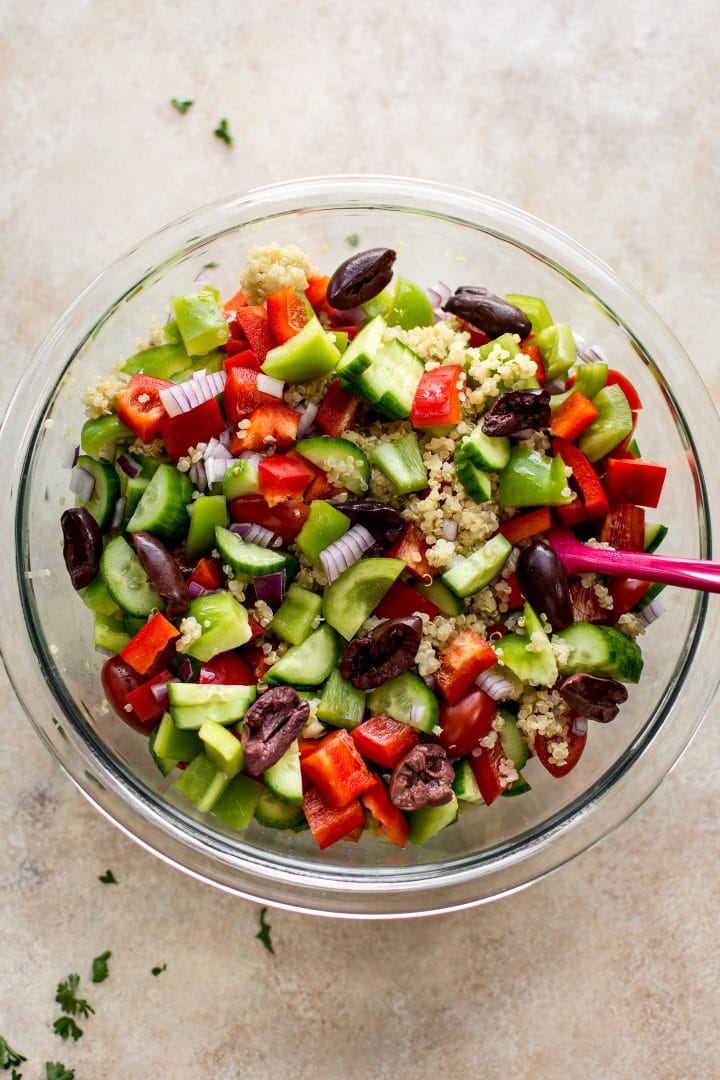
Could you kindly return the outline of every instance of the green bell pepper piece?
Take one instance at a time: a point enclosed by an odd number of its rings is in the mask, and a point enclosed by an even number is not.
[[[365,694],[362,690],[358,690],[342,677],[337,667],[330,675],[322,691],[317,709],[317,716],[319,720],[337,727],[349,729],[355,728],[362,722],[365,710]]]
[[[215,544],[215,527],[219,525],[223,527],[227,526],[228,521],[226,500],[223,495],[202,496],[195,501],[185,545],[187,555],[191,558],[201,555],[211,550]]]
[[[320,552],[341,537],[350,527],[350,520],[332,505],[321,500],[313,500],[308,517],[296,540],[297,547],[316,568],[321,569]]]
[[[149,376],[170,380],[175,375],[189,366],[190,359],[182,344],[167,344],[141,351],[130,357],[125,363],[122,369],[126,374],[133,374],[141,372]]]
[[[190,357],[207,354],[212,350],[226,343],[229,337],[229,331],[216,290],[207,288],[199,292],[173,298],[172,305],[180,334],[187,353]]]
[[[417,326],[432,326],[434,322],[434,314],[431,302],[426,292],[413,282],[403,277],[398,277],[396,285],[393,303],[387,317],[388,325],[398,325],[404,329],[410,329]]]
[[[554,411],[567,400],[574,391],[578,391],[591,399],[605,386],[608,370],[608,364],[598,362],[578,365],[576,381],[571,388],[561,394],[552,395],[550,402],[551,410]]]
[[[104,448],[122,439],[130,439],[134,438],[133,432],[123,424],[115,414],[87,420],[83,425],[81,432],[81,447],[83,452],[96,458]]]
[[[271,629],[277,637],[291,645],[299,645],[310,635],[315,621],[322,611],[322,597],[294,583],[289,588],[283,602],[272,619]]]
[[[334,370],[340,358],[340,352],[324,329],[316,315],[312,313],[304,327],[296,334],[283,344],[276,347],[268,352],[261,368],[265,374],[288,382],[300,382],[312,380],[328,374]]]
[[[578,441],[579,448],[591,462],[597,462],[608,454],[632,431],[633,425],[632,411],[625,395],[618,385],[606,386],[595,395],[593,402],[600,414],[582,434]]]
[[[537,297],[518,294],[506,294],[505,299],[523,312],[531,322],[531,333],[536,334],[552,325],[553,321],[548,309],[543,300]]]
[[[516,445],[511,452],[509,463],[500,475],[499,494],[500,505],[506,508],[513,507],[546,506],[563,505],[572,501],[572,494],[569,489],[563,461],[559,455],[551,458],[539,451]]]
[[[553,380],[566,372],[576,363],[577,357],[575,342],[571,328],[566,324],[556,323],[537,333],[532,343],[539,348],[548,380]]]

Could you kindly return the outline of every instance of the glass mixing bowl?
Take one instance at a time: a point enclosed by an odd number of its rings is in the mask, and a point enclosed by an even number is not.
[[[173,794],[149,758],[146,739],[101,709],[100,656],[93,650],[91,614],[74,595],[62,559],[59,519],[70,476],[61,463],[67,443],[75,442],[83,419],[80,393],[154,324],[164,321],[171,295],[188,291],[201,268],[226,295],[233,293],[248,246],[274,241],[300,244],[328,272],[349,255],[347,236],[357,233],[362,249],[382,245],[397,248],[399,272],[422,283],[482,284],[498,291],[541,295],[557,318],[606,351],[613,365],[631,377],[644,403],[637,432],[644,456],[664,462],[669,469],[658,518],[670,526],[665,553],[710,558],[712,526],[717,526],[719,480],[717,415],[689,359],[655,312],[605,265],[564,235],[517,209],[471,192],[403,178],[332,177],[279,184],[200,209],[149,237],[105,271],[75,302],[41,344],[15,392],[0,435],[0,459],[11,490],[0,524],[0,544],[15,564],[0,580],[2,654],[15,690],[37,733],[88,800],[133,839],[185,872],[235,894],[302,911],[357,917],[408,916],[472,906],[523,887],[566,862],[619,824],[648,797],[683,752],[712,697],[719,677],[713,647],[718,635],[718,605],[699,592],[667,590],[666,613],[644,636],[645,673],[615,723],[592,727],[582,762],[563,781],[551,778],[537,761],[527,766],[532,793],[461,813],[459,822],[422,847],[402,851],[381,842],[341,843],[321,854],[309,833],[289,834],[251,825],[245,834],[234,833]]]

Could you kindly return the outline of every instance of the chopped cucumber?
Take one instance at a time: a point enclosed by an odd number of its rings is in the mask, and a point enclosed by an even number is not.
[[[484,503],[492,498],[492,487],[489,474],[473,463],[468,454],[465,443],[461,443],[456,451],[454,459],[454,466],[458,478],[468,496],[478,503]]]
[[[428,806],[407,814],[410,827],[409,839],[411,843],[418,845],[424,844],[436,834],[456,821],[458,814],[458,800],[453,792],[451,800],[440,806]]]
[[[257,804],[254,815],[259,824],[263,826],[280,830],[295,829],[304,822],[304,814],[301,807],[280,799],[267,789],[263,793]]]
[[[122,617],[123,619],[123,624],[127,633],[132,637],[133,637],[145,626],[148,621],[146,617],[124,613]]]
[[[430,584],[415,582],[412,587],[420,594],[436,605],[442,614],[449,616],[457,616],[463,614],[466,606],[465,600],[451,591],[439,578],[435,578]]]
[[[124,495],[126,500],[124,516],[125,527],[132,517],[140,501],[148,486],[150,478],[141,474],[135,477],[127,478]]]
[[[644,552],[649,553],[656,551],[668,533],[668,527],[662,524],[654,523],[645,523],[644,546]]]
[[[531,333],[536,334],[553,325],[553,320],[545,303],[541,298],[519,294],[506,294],[505,299],[523,312],[531,322]]]
[[[196,805],[198,809],[205,812],[212,809],[229,783],[230,778],[207,757],[205,753],[200,752],[173,783],[172,788]]]
[[[666,585],[662,583],[653,583],[641,599],[637,603],[634,610],[639,612],[645,609],[666,587]]]
[[[297,687],[307,687],[318,686],[326,680],[337,664],[339,653],[336,636],[330,626],[323,625],[309,635],[302,644],[290,648],[264,675],[263,681],[275,685],[289,685]]]
[[[599,411],[599,416],[583,431],[578,440],[578,447],[593,464],[606,456],[632,431],[633,425],[632,411],[625,395],[618,384],[603,387],[593,398],[593,403]]]
[[[488,472],[498,472],[503,470],[509,462],[511,445],[509,437],[493,437],[484,434],[479,424],[471,434],[462,440],[455,455],[456,461],[459,451],[470,462],[479,469]]]
[[[356,495],[364,494],[369,487],[370,471],[368,459],[364,452],[347,439],[319,436],[301,440],[295,446],[296,451],[325,472],[340,464],[341,468],[338,472],[341,484]],[[348,466],[352,471],[346,474],[341,467]]]
[[[319,720],[334,726],[349,729],[357,727],[363,720],[365,709],[365,693],[357,689],[342,677],[339,670],[335,668],[331,673],[322,691],[317,709],[317,716]]]
[[[80,440],[82,451],[95,458],[105,447],[110,446],[121,440],[134,438],[132,431],[123,424],[115,414],[87,420],[82,427]]]
[[[103,581],[110,596],[123,611],[132,615],[147,616],[155,610],[163,609],[164,605],[159,595],[149,581],[141,564],[134,551],[122,536],[118,536],[108,542],[101,557],[100,568]]]
[[[228,593],[215,593],[199,597],[191,602],[188,616],[195,618],[201,629],[201,635],[186,648],[186,654],[205,663],[219,653],[240,647],[248,642],[252,636],[246,609]]]
[[[206,554],[215,546],[215,531],[217,526],[226,527],[228,519],[226,498],[222,495],[206,495],[195,500],[185,544],[186,554],[191,558]]]
[[[163,776],[167,776],[178,764],[178,760],[170,757],[164,756],[158,753],[156,747],[156,740],[159,728],[155,727],[150,736],[148,747],[150,754],[158,769]]]
[[[480,790],[468,759],[462,759],[454,763],[455,777],[452,786],[454,794],[459,801],[474,804],[484,803]]]
[[[258,804],[264,793],[264,788],[260,783],[244,775],[237,775],[229,783],[215,804],[212,810],[213,815],[219,818],[236,829],[245,829],[253,818]]]
[[[108,526],[111,520],[117,500],[120,495],[120,483],[117,473],[114,468],[109,462],[96,459],[87,455],[82,455],[78,458],[77,467],[83,469],[93,477],[95,482],[90,499],[86,501],[77,498],[77,505],[85,507],[96,521],[101,530]]]
[[[320,552],[341,537],[350,527],[350,519],[331,504],[321,500],[312,500],[309,514],[296,540],[297,547],[316,568],[321,569]]]
[[[485,587],[500,573],[512,550],[512,546],[499,532],[468,557],[463,559],[442,575],[442,583],[460,597],[470,597]]]
[[[323,611],[328,624],[348,640],[352,638],[405,568],[403,560],[388,558],[365,558],[355,563],[346,570],[330,585],[325,590],[323,598]]]
[[[312,380],[328,374],[334,370],[340,358],[340,353],[336,346],[324,329],[317,317],[313,312],[303,328],[287,341],[268,352],[262,365],[263,372],[270,376],[289,382],[303,382]]]
[[[516,717],[506,709],[498,708],[498,712],[504,721],[500,736],[501,743],[504,756],[512,761],[518,773],[526,765],[529,755],[529,751],[527,741],[523,733],[518,726]]]
[[[613,678],[623,682],[635,683],[639,681],[643,665],[642,655],[637,642],[611,627],[580,622],[573,625],[555,635],[555,639],[573,647],[568,658],[559,664],[560,674],[564,676],[580,672]],[[506,637],[501,644],[505,645]]]
[[[154,732],[154,748],[158,755],[165,759],[187,762],[191,761],[202,749],[198,735],[195,731],[187,730],[183,731],[175,725],[170,712],[165,712]]]
[[[229,564],[236,573],[241,575],[262,576],[278,572],[286,568],[287,562],[286,556],[276,549],[265,548],[260,545],[243,540],[239,535],[222,526],[217,526],[215,530],[215,542],[223,562]]]
[[[370,454],[370,461],[384,474],[398,494],[408,494],[420,491],[427,487],[428,481],[427,473],[415,432],[410,432],[398,439],[380,440]]]
[[[93,642],[96,647],[114,653],[120,652],[131,640],[130,636],[126,631],[122,619],[116,614],[106,615],[96,611],[94,619],[94,625]]]
[[[275,614],[270,625],[272,632],[281,640],[295,646],[300,645],[310,634],[314,623],[322,611],[322,597],[294,583],[289,588],[282,604]]]
[[[174,723],[180,731],[198,731],[207,720],[225,727],[242,719],[250,706],[255,700],[257,695],[256,686],[221,685],[213,688],[212,684],[199,684],[198,689],[214,689],[219,692],[212,697],[208,696],[205,700],[175,702],[170,694],[170,712]],[[169,683],[167,687],[179,685],[193,685]]]
[[[356,395],[392,419],[405,419],[409,417],[416,391],[424,371],[424,363],[410,348],[398,339],[394,339],[379,348],[371,365],[357,377],[346,375],[345,380],[348,388]]]
[[[259,493],[259,479],[257,465],[247,459],[241,459],[234,462],[227,470],[223,479],[223,493],[226,499],[230,500],[245,495]]]
[[[412,672],[407,671],[372,691],[368,699],[368,707],[372,715],[385,714],[420,731],[431,733],[438,723],[439,715],[439,706],[438,699],[419,676]]]
[[[382,316],[378,315],[360,330],[341,357],[336,368],[336,374],[343,380],[356,379],[371,365],[382,342],[383,335],[388,325]]]
[[[239,739],[222,725],[210,719],[206,719],[202,724],[198,733],[203,745],[206,756],[231,779],[242,770],[244,763],[244,749]]]
[[[512,797],[526,793],[532,790],[531,786],[520,772],[518,778],[509,785],[505,790],[501,792],[501,795],[505,797]]]
[[[196,293],[172,298],[172,305],[178,330],[187,354],[191,357],[208,354],[212,350],[226,343],[230,335],[226,319],[219,303],[217,291],[207,288]]]
[[[298,740],[295,740],[276,763],[264,772],[264,783],[268,790],[280,800],[298,806],[302,805],[303,791]]]
[[[524,603],[524,621],[525,635],[508,634],[493,646],[500,661],[519,678],[532,686],[551,686],[557,681],[558,667],[550,640],[544,630],[540,620],[530,604]]]
[[[174,540],[186,534],[189,522],[186,506],[191,497],[192,487],[188,479],[173,466],[169,464],[161,464],[156,470],[143,494],[127,526],[128,532],[145,531],[163,540]]]
[[[119,612],[118,606],[108,592],[101,574],[98,574],[90,584],[78,591],[79,596],[90,610],[105,615],[111,615]]]

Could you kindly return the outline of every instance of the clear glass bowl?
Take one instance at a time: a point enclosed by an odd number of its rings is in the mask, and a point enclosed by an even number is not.
[[[92,616],[74,595],[62,560],[59,519],[70,476],[60,463],[67,443],[75,442],[83,419],[80,392],[167,314],[169,297],[188,290],[201,268],[224,293],[232,293],[248,246],[272,241],[297,243],[329,270],[349,255],[347,236],[356,232],[362,248],[386,244],[399,250],[399,271],[420,282],[482,283],[497,291],[542,295],[557,319],[569,324],[589,342],[601,345],[615,366],[632,378],[644,402],[637,433],[645,457],[662,460],[670,468],[659,512],[649,516],[671,525],[664,552],[710,558],[712,526],[717,526],[719,478],[717,414],[688,358],[655,312],[605,265],[564,235],[523,212],[478,194],[414,180],[378,177],[330,177],[281,184],[203,208],[148,238],[105,271],[76,301],[41,344],[14,394],[0,437],[0,461],[10,486],[10,506],[2,514],[0,543],[16,565],[0,582],[2,654],[18,697],[41,739],[92,804],[140,844],[186,872],[237,895],[308,912],[356,917],[410,916],[471,906],[522,888],[578,854],[624,820],[658,785],[687,745],[716,689],[718,604],[701,593],[668,589],[665,615],[644,636],[645,674],[615,724],[593,726],[580,765],[563,781],[553,780],[537,762],[527,765],[532,793],[461,814],[459,822],[422,847],[403,851],[376,841],[342,843],[321,854],[308,833],[288,834],[253,825],[241,836],[173,795],[149,758],[146,739],[103,710],[99,676],[102,660],[92,647]]]

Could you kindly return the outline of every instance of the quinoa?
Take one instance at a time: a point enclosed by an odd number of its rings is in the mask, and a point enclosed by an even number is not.
[[[182,619],[179,629],[181,634],[176,643],[176,650],[179,652],[186,652],[191,646],[195,642],[202,636],[202,629],[197,619],[193,616],[189,616]]]
[[[115,373],[110,373],[100,377],[92,384],[86,388],[81,397],[81,401],[88,417],[94,419],[111,414],[117,410],[117,395],[126,385],[127,379]]]
[[[291,286],[302,292],[308,287],[308,278],[317,273],[308,256],[295,244],[280,246],[277,242],[253,247],[248,252],[246,269],[240,274],[240,285],[252,303],[257,304],[267,299],[270,295],[287,286]]]

